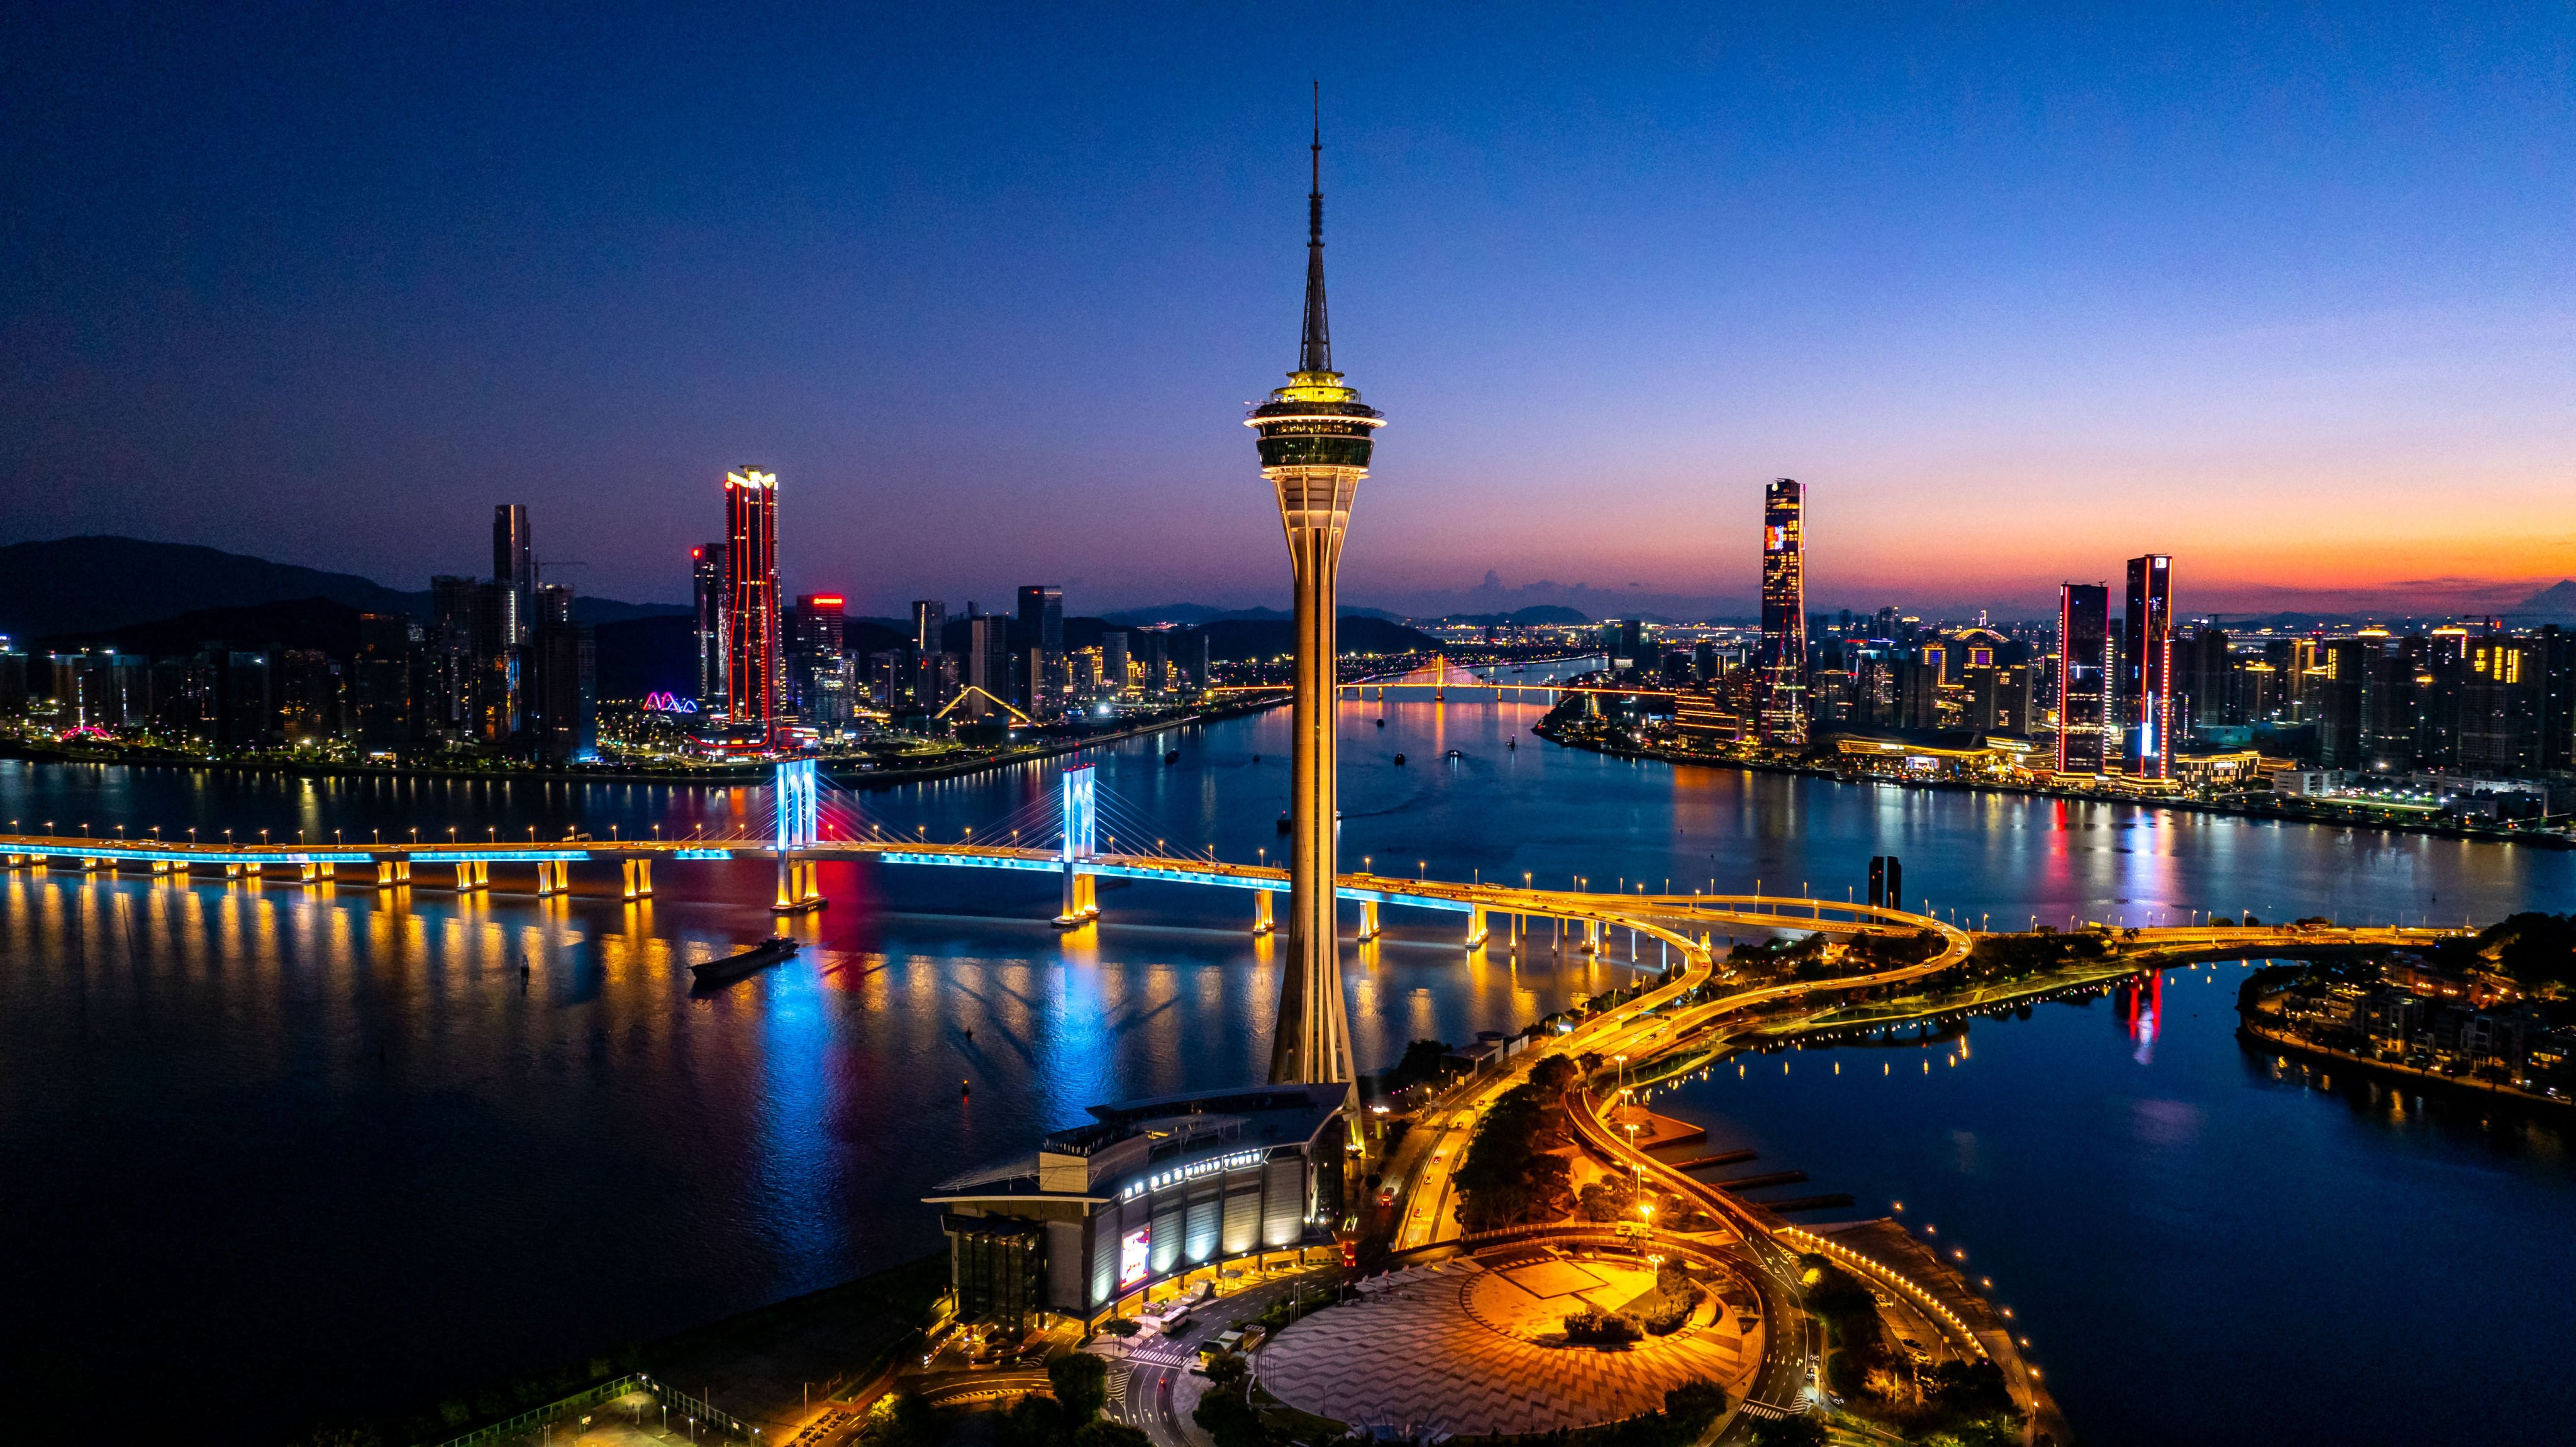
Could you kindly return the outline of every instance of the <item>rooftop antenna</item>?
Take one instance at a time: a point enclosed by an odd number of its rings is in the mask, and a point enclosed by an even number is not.
[[[1314,82],[1314,128],[1311,146],[1312,179],[1310,193],[1310,224],[1309,261],[1304,332],[1299,371],[1313,373],[1332,372],[1323,272],[1322,199],[1320,188],[1320,80]]]

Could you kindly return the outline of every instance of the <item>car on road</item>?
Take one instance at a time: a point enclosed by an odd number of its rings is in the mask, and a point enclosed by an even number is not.
[[[1382,1208],[1394,1206],[1397,1192],[1395,1185],[1389,1184],[1382,1187],[1379,1193],[1377,1204]]]

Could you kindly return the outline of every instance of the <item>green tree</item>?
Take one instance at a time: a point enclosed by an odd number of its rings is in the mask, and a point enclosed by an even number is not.
[[[1070,1433],[1071,1424],[1062,1405],[1051,1398],[1031,1392],[1012,1405],[995,1424],[994,1440],[998,1447],[1062,1447]]]
[[[1078,1427],[1095,1419],[1106,1404],[1106,1363],[1100,1358],[1081,1351],[1055,1357],[1046,1367],[1055,1399],[1063,1409],[1070,1427]]]
[[[1217,1447],[1269,1447],[1270,1433],[1259,1413],[1246,1398],[1242,1383],[1239,1379],[1229,1385],[1210,1388],[1192,1414],[1192,1420],[1211,1435]]]
[[[939,1438],[936,1412],[919,1396],[910,1392],[893,1392],[881,1397],[872,1405],[862,1429],[860,1440],[866,1447],[934,1447]]]
[[[1753,1422],[1751,1440],[1759,1447],[1827,1447],[1829,1439],[1825,1426],[1815,1418],[1803,1414],[1779,1419],[1761,1419]]]
[[[1086,1423],[1072,1437],[1073,1447],[1149,1447],[1150,1439],[1143,1430],[1121,1423],[1102,1419]]]

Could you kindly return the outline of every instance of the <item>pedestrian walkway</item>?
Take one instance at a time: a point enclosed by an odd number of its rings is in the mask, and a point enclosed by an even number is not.
[[[1535,1432],[1592,1425],[1660,1410],[1665,1392],[1696,1377],[1740,1393],[1760,1358],[1758,1325],[1751,1337],[1737,1334],[1732,1319],[1712,1323],[1706,1306],[1683,1331],[1611,1349],[1565,1345],[1542,1325],[1572,1310],[1635,1295],[1653,1276],[1637,1262],[1605,1259],[1533,1261],[1524,1249],[1501,1271],[1487,1271],[1470,1259],[1411,1269],[1392,1282],[1364,1291],[1363,1301],[1315,1313],[1285,1329],[1257,1354],[1254,1368],[1262,1386],[1287,1405],[1356,1427],[1468,1435]]]

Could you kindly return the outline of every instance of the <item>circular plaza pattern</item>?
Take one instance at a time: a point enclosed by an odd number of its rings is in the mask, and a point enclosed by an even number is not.
[[[1614,1347],[1568,1344],[1562,1321],[1572,1311],[1622,1311],[1654,1291],[1655,1271],[1642,1257],[1519,1245],[1401,1271],[1362,1284],[1358,1301],[1319,1312],[1289,1326],[1255,1355],[1259,1385],[1289,1406],[1358,1428],[1389,1428],[1406,1435],[1527,1433],[1620,1420],[1662,1408],[1666,1392],[1697,1377],[1740,1395],[1761,1358],[1762,1333],[1750,1289],[1726,1277],[1704,1282],[1705,1297],[1679,1330]]]

